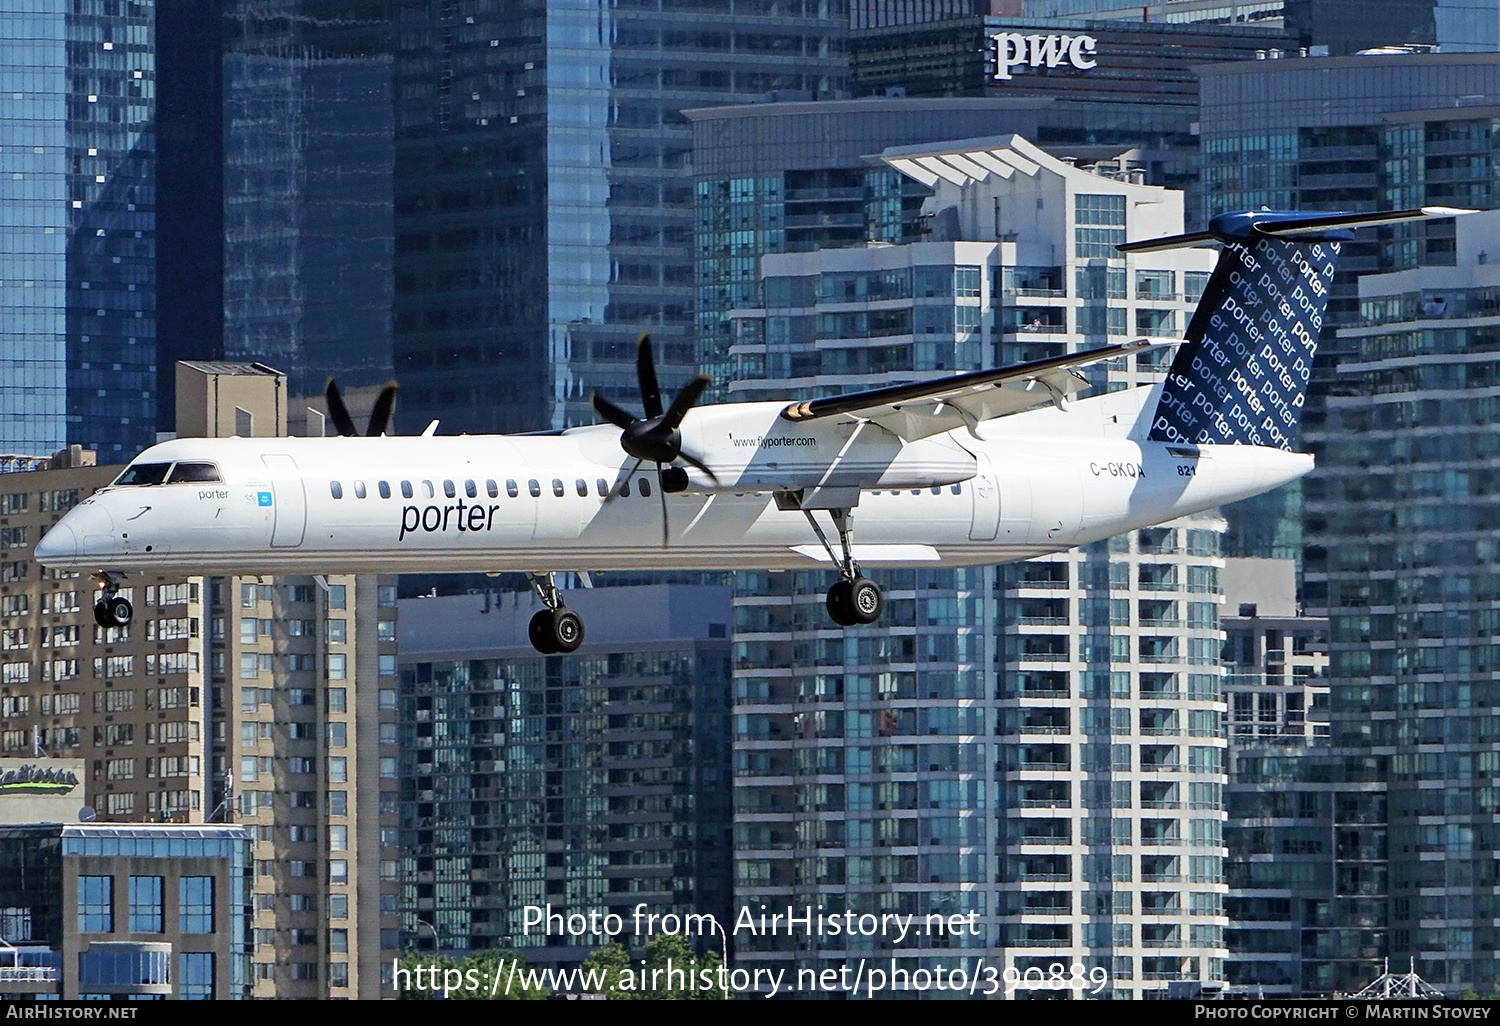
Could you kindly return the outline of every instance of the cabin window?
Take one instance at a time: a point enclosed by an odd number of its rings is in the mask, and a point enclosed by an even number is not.
[[[409,499],[413,497],[413,489],[411,483],[408,481],[404,480],[400,482],[400,489],[403,497]]]
[[[435,498],[435,488],[431,481],[427,480],[423,480],[422,483],[426,494],[426,498]]]
[[[498,497],[499,493],[497,482],[493,479],[488,479],[486,482],[486,487],[487,493],[490,498],[494,498]]]
[[[599,478],[596,482],[596,487],[599,497],[603,498],[608,496],[609,487],[605,479]]]
[[[588,493],[588,487],[587,482],[583,479],[576,479],[576,490],[579,497],[587,497]]]
[[[391,490],[388,482],[382,480],[378,482],[378,491],[381,498],[388,499],[391,497]]]
[[[472,498],[477,497],[477,488],[476,483],[472,480],[465,480],[465,493],[467,497]]]
[[[623,497],[627,497],[631,494],[630,481],[628,478],[621,484],[620,488],[619,495]]]
[[[444,493],[447,498],[454,498],[456,495],[456,489],[453,480],[445,480],[443,483]]]
[[[116,486],[136,486],[155,485],[163,483],[171,466],[171,463],[146,463],[130,465],[114,482]]]
[[[356,480],[354,483],[354,493],[356,497],[362,499],[367,496],[366,488],[363,482]]]
[[[961,483],[954,483],[950,488],[951,493],[957,495],[962,493],[962,488]]]
[[[337,481],[330,481],[331,494],[334,499],[341,499],[343,496],[343,490],[341,484]]]
[[[530,479],[528,483],[529,492],[532,497],[539,497],[541,493],[540,485],[537,479]]]
[[[507,479],[506,486],[507,495],[511,498],[516,498],[519,493],[517,482],[513,479]]]
[[[648,477],[643,476],[638,479],[639,494],[648,498],[651,494],[651,489]]]
[[[174,466],[168,479],[168,483],[190,482],[217,482],[222,480],[217,469],[212,463],[196,462],[179,462]]]
[[[553,479],[552,484],[552,488],[554,496],[562,498],[565,493],[565,487],[561,479]]]
[[[941,495],[941,486],[932,486],[929,490],[932,495]]]

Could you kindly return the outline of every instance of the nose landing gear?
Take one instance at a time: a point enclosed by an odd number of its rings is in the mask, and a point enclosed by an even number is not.
[[[106,571],[100,571],[95,574],[95,580],[101,587],[101,594],[94,607],[94,618],[99,626],[106,629],[127,627],[133,619],[133,606],[128,600],[118,595],[120,585],[115,576]]]

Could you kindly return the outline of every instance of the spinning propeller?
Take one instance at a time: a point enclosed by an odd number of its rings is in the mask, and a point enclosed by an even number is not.
[[[382,388],[373,405],[365,436],[378,437],[384,434],[389,424],[394,405],[397,388],[396,382],[390,382]],[[325,388],[325,395],[329,416],[340,436],[358,436],[359,432],[337,388],[334,378],[330,377]]]
[[[662,507],[663,545],[667,546],[669,527],[665,496],[668,491],[681,492],[687,487],[686,471],[674,465],[678,459],[699,470],[717,484],[717,477],[709,467],[696,457],[683,451],[680,426],[687,413],[697,402],[712,379],[706,375],[698,375],[687,384],[664,412],[648,333],[640,336],[637,358],[637,374],[645,417],[636,417],[596,393],[592,397],[592,405],[599,415],[622,430],[621,445],[625,452],[636,459],[636,463],[607,498],[606,503],[627,491],[630,480],[646,460],[655,462]]]

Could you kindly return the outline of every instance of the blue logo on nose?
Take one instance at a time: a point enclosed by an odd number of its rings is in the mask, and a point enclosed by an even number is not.
[[[258,494],[258,506],[267,507],[272,505],[272,493],[268,491],[260,491]]]

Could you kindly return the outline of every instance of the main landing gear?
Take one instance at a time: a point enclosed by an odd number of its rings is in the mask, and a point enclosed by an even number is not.
[[[584,625],[580,615],[562,604],[562,594],[555,584],[553,574],[527,573],[532,587],[546,608],[537,612],[530,621],[527,634],[532,645],[541,655],[573,653],[582,643],[584,636]]]
[[[860,570],[851,553],[851,511],[847,508],[836,508],[829,511],[838,534],[843,558],[836,555],[825,534],[814,518],[812,510],[802,511],[842,576],[829,590],[826,603],[830,617],[841,626],[867,625],[877,621],[883,609],[883,596],[878,585],[861,575]]]
[[[120,585],[115,576],[106,571],[101,570],[95,574],[95,580],[102,588],[101,594],[94,607],[94,618],[99,626],[106,629],[127,627],[131,623],[133,615],[133,606],[128,600],[118,595]]]

